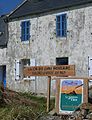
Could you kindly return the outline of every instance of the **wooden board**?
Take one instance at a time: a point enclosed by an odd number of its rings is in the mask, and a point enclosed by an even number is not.
[[[24,76],[58,76],[62,77],[71,76],[75,76],[75,66],[73,65],[56,65],[54,66],[39,66],[29,67],[25,67],[23,72],[24,74]]]
[[[51,89],[50,91],[51,87],[51,77],[48,76],[48,80],[47,91],[47,112],[49,112],[50,108],[50,93]]]
[[[88,103],[88,90],[89,84],[88,79],[84,79],[84,87],[83,85],[84,89],[84,92],[83,90],[84,96],[83,101],[84,103]]]
[[[59,101],[60,89],[60,80],[58,79],[56,83],[56,90],[55,103],[55,112],[58,113],[59,113]]]

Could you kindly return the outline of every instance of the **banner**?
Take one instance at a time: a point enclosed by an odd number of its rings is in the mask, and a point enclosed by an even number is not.
[[[76,110],[79,105],[83,102],[83,79],[62,79],[64,80],[60,80],[60,98],[59,102],[60,100],[59,105],[59,111],[63,113],[71,113],[75,110]]]

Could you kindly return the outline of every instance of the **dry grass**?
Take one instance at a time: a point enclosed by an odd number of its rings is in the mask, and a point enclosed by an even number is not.
[[[0,120],[39,120],[39,117],[44,115],[47,114],[46,111],[46,98],[42,97],[38,97],[37,95],[33,95],[30,93],[19,93],[12,91],[7,90],[6,94],[4,96],[4,103],[1,103],[0,106],[1,104],[0,111]],[[52,101],[51,104],[52,102],[51,109],[54,106],[54,102],[52,99]]]

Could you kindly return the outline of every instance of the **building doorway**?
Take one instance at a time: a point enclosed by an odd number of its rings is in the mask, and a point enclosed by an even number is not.
[[[0,66],[0,83],[3,83],[5,89],[6,87],[6,65],[2,65],[4,66]]]

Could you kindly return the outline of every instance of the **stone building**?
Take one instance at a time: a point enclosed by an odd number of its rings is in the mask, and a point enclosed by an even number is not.
[[[5,87],[6,87],[6,65],[8,64],[7,53],[7,49],[8,35],[8,25],[5,21],[4,18],[5,20],[5,16],[0,16],[0,82],[3,82]]]
[[[63,1],[63,0],[27,0],[15,10],[7,16],[8,26],[9,37],[8,41],[7,50],[8,62],[6,70],[7,70],[7,87],[14,90],[19,91],[30,91],[40,93],[46,93],[47,91],[47,77],[26,77],[26,79],[23,75],[23,68],[25,65],[36,66],[46,65],[73,64],[76,66],[76,76],[88,76],[92,75],[92,21],[92,7],[91,5],[92,1],[90,0],[70,0],[72,1],[67,0]]]

